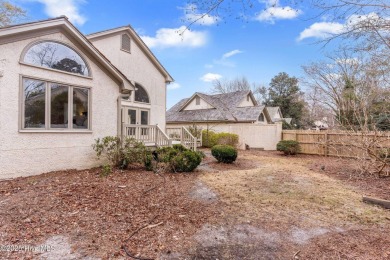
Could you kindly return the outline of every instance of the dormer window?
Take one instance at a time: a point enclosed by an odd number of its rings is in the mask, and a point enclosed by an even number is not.
[[[121,39],[121,50],[128,52],[130,52],[131,48],[131,44],[130,37],[126,34],[122,34]]]
[[[264,115],[262,112],[258,118],[259,123],[260,122],[264,122]]]
[[[200,105],[200,97],[197,96],[196,99],[196,105]]]
[[[247,95],[247,101],[249,102],[250,97],[251,96]]]

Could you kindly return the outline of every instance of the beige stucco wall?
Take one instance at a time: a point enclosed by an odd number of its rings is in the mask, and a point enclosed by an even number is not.
[[[166,95],[166,85],[164,77],[142,50],[132,39],[131,42],[131,53],[126,52],[121,50],[121,37],[122,33],[121,33],[93,39],[90,41],[123,73],[127,76],[127,78],[138,83],[144,87],[148,93],[150,100],[150,105],[134,102],[134,96],[133,94],[130,101],[123,101],[123,106],[141,107],[150,109],[150,124],[158,124],[163,130],[165,127]]]
[[[196,97],[192,100],[191,100],[184,109],[185,110],[196,110],[205,109],[209,109],[213,108],[212,106],[201,98],[198,100],[200,100],[199,105],[196,105]]]
[[[97,161],[91,146],[96,138],[117,134],[117,100],[119,93],[119,86],[87,56],[83,56],[89,65],[92,73],[92,79],[20,64],[19,58],[24,48],[33,41],[46,39],[61,41],[77,49],[80,47],[73,44],[64,34],[57,33],[12,43],[0,45],[0,69],[4,75],[0,79],[0,179],[31,175],[58,170],[73,168],[81,169],[96,166],[101,163]],[[92,131],[83,133],[74,132],[70,133],[20,132],[20,125],[19,121],[21,113],[19,106],[21,101],[19,96],[20,90],[20,75],[35,77],[49,81],[53,81],[86,87],[90,87],[91,103],[89,113]]]
[[[276,144],[281,140],[282,134],[282,123],[271,124],[243,123],[231,124],[203,123],[196,123],[196,126],[200,127],[203,129],[209,129],[216,132],[227,132],[237,134],[239,137],[239,149],[245,149],[246,143],[251,148],[262,148],[266,150],[276,150]],[[193,124],[167,124],[167,128],[174,127],[179,127],[183,126],[187,127]]]

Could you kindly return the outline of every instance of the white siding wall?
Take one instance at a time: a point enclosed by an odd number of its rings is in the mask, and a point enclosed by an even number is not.
[[[163,130],[165,127],[166,95],[166,85],[164,77],[142,50],[132,39],[131,42],[131,53],[125,52],[121,50],[121,37],[122,33],[117,34],[95,39],[91,39],[92,43],[123,73],[131,80],[137,82],[145,88],[149,96],[151,105],[147,105],[131,101],[124,101],[122,105],[129,106],[150,108],[150,124],[158,124]]]
[[[119,94],[119,86],[95,64],[88,58],[84,56],[90,67],[94,79],[80,77],[19,64],[19,58],[23,50],[29,43],[38,39],[51,39],[64,42],[78,49],[64,34],[57,33],[42,37],[6,44],[0,46],[0,70],[4,71],[4,76],[0,78],[0,178],[7,178],[31,175],[52,171],[73,168],[81,169],[96,166],[101,163],[97,161],[91,146],[95,138],[117,134],[117,98]],[[92,119],[92,132],[86,133],[25,133],[19,132],[19,120],[21,112],[19,108],[20,75],[30,76],[72,84],[79,86],[91,87],[91,104],[89,115]]]
[[[237,134],[239,137],[239,148],[244,150],[247,143],[251,148],[263,148],[266,150],[276,150],[277,143],[281,140],[282,134],[282,124],[280,123],[263,125],[263,124],[240,123],[236,124],[222,124],[212,123],[208,124],[204,123],[195,124],[203,129],[209,129],[216,132],[227,132]],[[192,124],[167,124],[167,128],[172,127],[179,127],[183,126],[187,127]]]

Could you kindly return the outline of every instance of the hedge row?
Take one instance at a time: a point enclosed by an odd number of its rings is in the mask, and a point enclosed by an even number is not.
[[[217,133],[213,131],[209,130],[203,130],[202,133],[202,144],[204,147],[211,148],[216,145],[228,145],[236,148],[239,142],[239,136],[236,134],[221,132],[222,133]]]

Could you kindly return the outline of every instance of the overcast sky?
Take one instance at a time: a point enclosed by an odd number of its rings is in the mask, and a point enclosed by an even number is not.
[[[324,17],[316,17],[317,13],[308,6],[301,6],[297,9],[276,0],[268,0],[260,1],[256,6],[259,10],[251,10],[246,14],[245,19],[238,19],[223,17],[207,17],[193,26],[181,36],[177,32],[183,30],[190,20],[199,15],[199,11],[185,12],[187,8],[186,1],[174,0],[121,0],[117,1],[77,0],[19,0],[14,2],[26,9],[30,20],[36,20],[65,15],[85,34],[125,25],[130,24],[139,34],[176,81],[168,86],[167,109],[183,98],[191,96],[195,91],[204,92],[209,91],[214,79],[224,80],[242,76],[246,76],[250,82],[256,82],[264,85],[268,85],[272,77],[281,72],[286,72],[292,76],[302,77],[301,65],[320,59],[327,53],[331,51],[332,44],[325,47],[321,44],[314,44],[329,33],[334,33],[342,30],[343,22],[337,23],[331,23]]]

